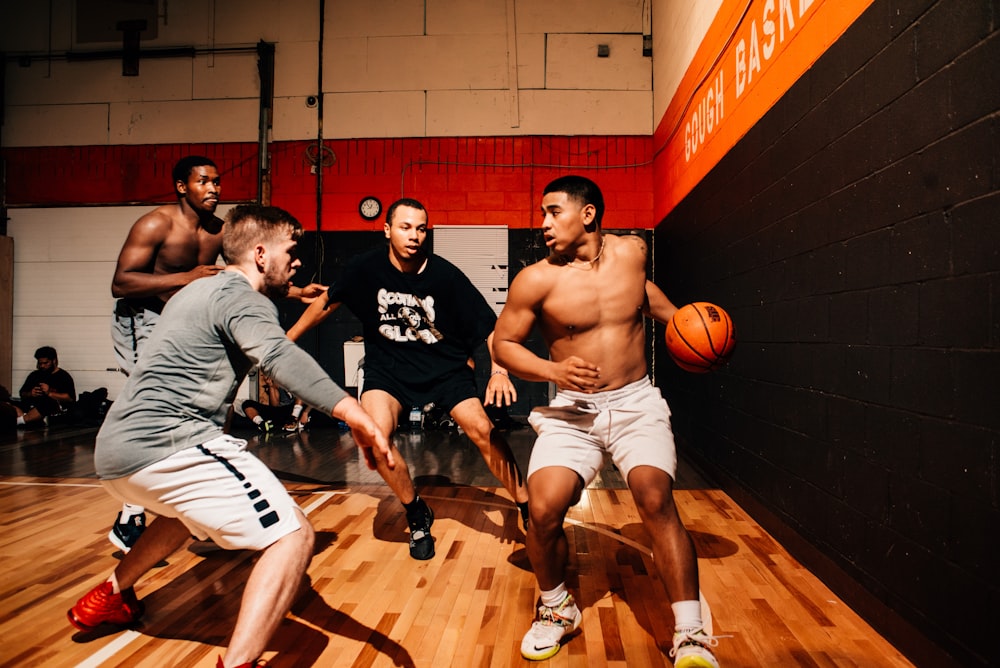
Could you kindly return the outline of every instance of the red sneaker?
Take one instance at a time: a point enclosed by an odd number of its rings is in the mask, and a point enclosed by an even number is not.
[[[132,588],[126,589],[117,594],[113,594],[113,585],[107,581],[93,589],[80,599],[67,613],[70,623],[79,630],[88,632],[104,624],[120,626],[131,626],[143,615],[143,604],[138,601]]]
[[[251,668],[266,667],[268,662],[259,659],[252,662],[248,662],[235,667],[236,668]],[[223,661],[220,655],[217,660],[217,668],[225,668]]]

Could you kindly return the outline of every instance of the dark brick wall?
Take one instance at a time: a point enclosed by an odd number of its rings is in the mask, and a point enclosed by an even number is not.
[[[994,1],[967,2],[878,0],[655,230],[656,279],[676,303],[708,299],[730,310],[740,341],[729,368],[708,376],[689,375],[661,363],[658,380],[674,409],[675,429],[688,451],[738,497],[755,505],[777,531],[789,528],[800,538],[806,564],[829,574],[835,589],[920,665],[1000,665],[995,633],[1000,626],[1000,390],[1000,141],[1000,6]]]

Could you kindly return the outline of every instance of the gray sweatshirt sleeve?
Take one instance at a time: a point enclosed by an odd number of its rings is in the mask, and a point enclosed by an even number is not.
[[[287,338],[277,319],[277,309],[269,299],[253,292],[254,297],[249,304],[245,301],[225,317],[232,339],[255,364],[259,364],[262,371],[276,382],[305,403],[330,415],[335,405],[349,395],[346,391],[333,381],[317,362],[306,352]]]

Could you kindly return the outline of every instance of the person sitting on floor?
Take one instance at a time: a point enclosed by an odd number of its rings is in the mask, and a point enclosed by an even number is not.
[[[293,433],[304,430],[309,419],[310,408],[304,405],[302,401],[297,399],[262,373],[260,376],[262,392],[268,403],[247,399],[242,402],[241,409],[244,415],[254,423],[261,432],[267,434],[276,432],[280,429],[287,433]]]
[[[76,400],[75,384],[71,375],[63,369],[59,368],[56,350],[50,346],[42,346],[35,351],[36,369],[28,375],[20,390],[20,399],[16,404],[22,413],[17,418],[17,426],[24,426],[36,424],[48,424],[48,417],[59,415],[66,411]]]

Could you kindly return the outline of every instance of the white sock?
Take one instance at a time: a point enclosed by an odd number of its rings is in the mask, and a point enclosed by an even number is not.
[[[302,404],[295,404],[292,409],[292,417],[295,421],[299,418],[302,412],[303,408]]]
[[[258,425],[262,423],[263,419],[260,415],[258,415],[253,418],[252,419],[254,423]]]
[[[568,594],[565,583],[560,583],[557,587],[551,590],[541,592],[541,604],[547,607],[556,607],[563,601]]]
[[[23,415],[16,417],[16,421],[17,425],[25,425],[26,423],[24,418]]]
[[[143,506],[139,506],[125,503],[127,504],[123,504],[119,524],[127,524],[132,517],[142,514],[144,510]]]
[[[703,622],[701,616],[701,605],[700,600],[689,600],[687,601],[682,601],[671,604],[675,619],[675,631],[694,631],[703,628]]]

